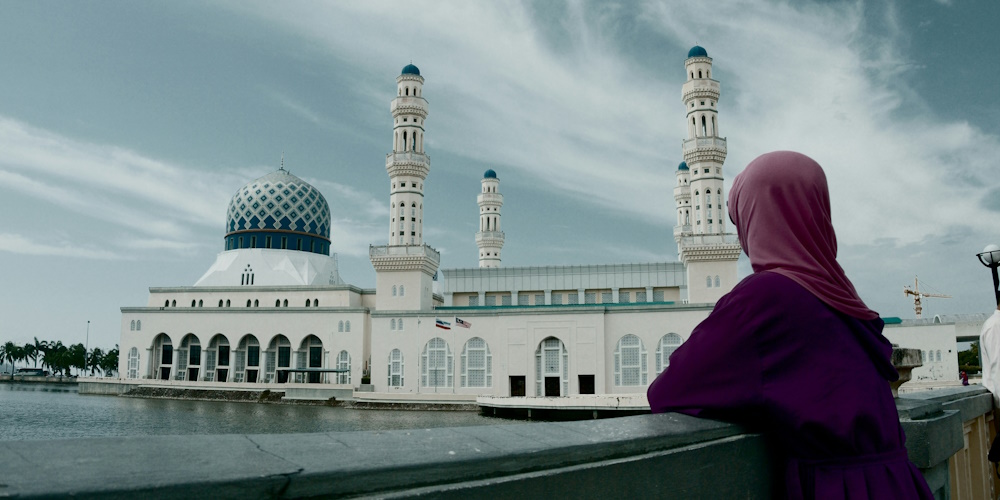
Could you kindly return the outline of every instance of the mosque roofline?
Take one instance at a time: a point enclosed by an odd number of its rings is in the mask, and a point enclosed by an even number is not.
[[[274,307],[269,306],[255,307],[236,306],[232,307],[197,307],[179,306],[173,307],[151,306],[126,307],[119,308],[122,313],[148,313],[152,312],[178,314],[185,313],[208,314],[225,314],[229,313],[242,314],[250,313],[257,314],[276,314],[285,313],[318,312],[357,313],[367,314],[374,311],[367,307],[334,306],[306,307],[302,306]]]
[[[478,267],[439,269],[439,273],[452,275],[452,277],[460,277],[466,275],[481,275],[486,274],[505,275],[528,274],[549,274],[555,271],[577,271],[582,274],[595,272],[604,273],[610,273],[619,272],[623,269],[639,271],[646,269],[658,269],[666,271],[684,271],[684,265],[680,262],[656,262],[652,263],[623,263],[601,264],[563,265],[553,265],[531,266],[482,268]]]
[[[222,292],[230,293],[237,292],[257,293],[258,292],[286,292],[309,291],[343,291],[345,290],[363,294],[368,293],[375,293],[375,289],[363,289],[354,285],[348,284],[340,284],[336,285],[297,285],[263,286],[259,285],[249,286],[190,286],[168,287],[149,287],[149,293],[199,293]]]
[[[433,311],[439,313],[460,313],[464,316],[496,316],[498,312],[502,312],[506,315],[539,314],[551,314],[553,310],[560,310],[569,313],[601,313],[634,312],[642,310],[654,311],[663,310],[711,310],[715,304],[711,303],[698,303],[694,304],[672,301],[664,302],[626,303],[592,304],[566,304],[513,306],[450,306],[436,307]]]

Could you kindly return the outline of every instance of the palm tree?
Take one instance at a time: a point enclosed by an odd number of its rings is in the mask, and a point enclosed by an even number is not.
[[[0,362],[10,361],[11,366],[11,375],[13,375],[15,358],[18,348],[12,341],[9,341],[0,346]]]
[[[32,359],[37,368],[37,357],[38,355],[34,343],[26,343],[22,348],[22,358],[26,363],[28,359]]]
[[[67,354],[68,358],[67,360],[68,368],[71,367],[77,368],[78,372],[86,370],[88,365],[87,361],[87,352],[86,347],[81,343],[70,345]]]
[[[105,355],[101,349],[96,347],[87,355],[87,367],[90,371],[90,375],[93,376],[96,370],[100,368],[103,361]]]
[[[34,356],[33,359],[34,363],[34,367],[37,368],[37,364],[38,358],[40,353],[44,352],[43,349],[46,343],[45,341],[39,341],[36,336],[33,339]]]
[[[104,356],[101,362],[101,370],[104,372],[105,376],[113,375],[118,371],[119,351],[118,344],[113,349],[109,350]]]

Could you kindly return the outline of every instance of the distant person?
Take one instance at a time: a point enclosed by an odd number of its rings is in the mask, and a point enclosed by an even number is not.
[[[759,156],[736,177],[729,195],[728,212],[754,271],[718,302],[712,312],[671,356],[668,368],[650,385],[647,395],[653,413],[674,412],[747,424],[772,436],[780,445],[786,459],[784,489],[776,495],[794,499],[813,498],[932,499],[932,495],[918,468],[908,461],[904,435],[888,381],[899,378],[890,361],[892,346],[882,335],[883,321],[862,301],[836,260],[837,244],[831,218],[830,200],[825,174],[816,161],[796,152],[780,151]]]
[[[969,384],[968,376],[966,372],[961,370],[960,374],[960,378],[963,386],[968,386]]]
[[[997,310],[986,320],[981,330],[979,348],[982,363],[982,385],[993,393],[994,407],[1000,407],[1000,370],[1000,304],[998,304]]]

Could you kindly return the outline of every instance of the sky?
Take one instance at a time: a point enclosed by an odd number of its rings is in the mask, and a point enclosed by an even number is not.
[[[424,241],[442,252],[441,268],[477,267],[478,194],[483,171],[494,168],[501,182],[504,266],[658,262],[677,260],[673,187],[686,131],[681,93],[687,51],[696,44],[707,49],[720,87],[719,130],[727,139],[726,185],[759,154],[784,148],[816,158],[828,175],[840,262],[866,303],[884,316],[913,317],[913,305],[902,289],[919,275],[921,290],[953,296],[924,299],[924,315],[991,312],[991,273],[975,258],[985,245],[1000,242],[1000,58],[999,3],[993,0],[831,1],[590,1],[170,2],[14,0],[0,3],[0,241],[0,341],[58,340],[109,348],[120,338],[121,308],[146,305],[149,287],[193,285],[222,251],[226,208],[236,189],[280,166],[321,189],[332,209],[332,244],[344,281],[367,289],[375,286],[367,246],[387,244],[389,180],[383,165],[392,143],[390,104],[403,65],[419,66],[429,107],[425,143],[432,167],[425,185]],[[745,256],[739,263],[741,277],[751,271]]]

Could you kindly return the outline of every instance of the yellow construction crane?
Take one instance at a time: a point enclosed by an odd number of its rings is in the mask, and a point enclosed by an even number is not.
[[[915,315],[917,319],[921,318],[922,308],[921,299],[924,297],[951,298],[950,295],[921,292],[919,289],[919,283],[917,278],[915,275],[914,284],[912,288],[908,286],[904,286],[904,297],[913,295]]]

